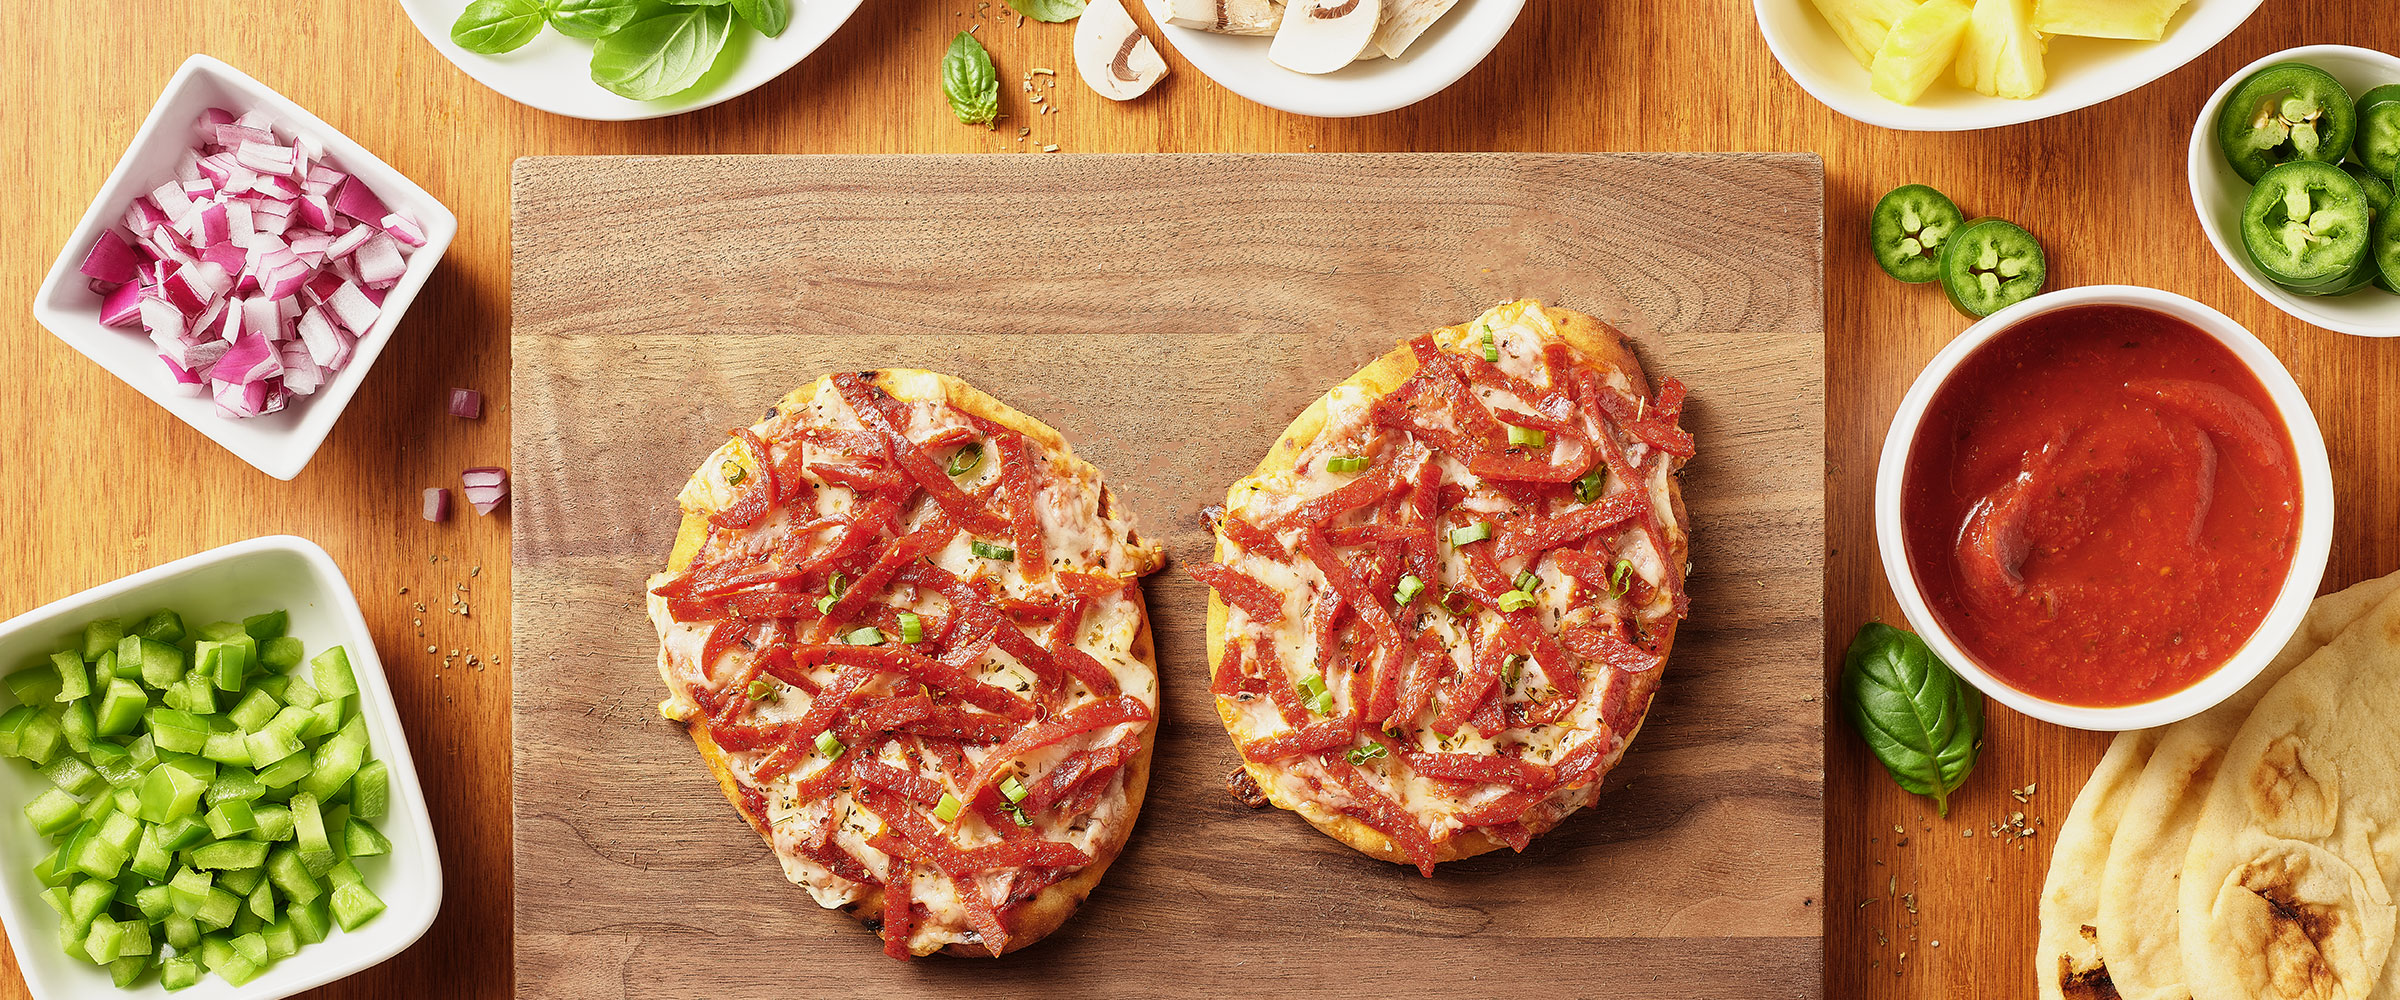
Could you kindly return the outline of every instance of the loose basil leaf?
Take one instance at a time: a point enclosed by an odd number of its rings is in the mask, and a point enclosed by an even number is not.
[[[512,51],[531,42],[543,29],[545,14],[543,5],[537,0],[474,0],[462,12],[451,28],[450,39],[462,49],[481,54],[496,54]]]
[[[549,16],[550,25],[569,37],[594,39],[610,35],[630,23],[640,11],[639,0],[551,0]]]
[[[970,33],[962,32],[955,37],[944,58],[942,69],[943,89],[954,115],[963,123],[989,125],[997,118],[998,82],[996,70],[986,48]]]
[[[731,0],[731,5],[740,17],[762,35],[771,38],[779,36],[788,26],[790,21],[789,0]]]
[[[685,7],[635,22],[597,41],[590,68],[593,81],[612,92],[632,100],[657,100],[690,89],[706,74],[724,48],[735,16],[727,6]]]
[[[1880,623],[1862,625],[1847,651],[1839,688],[1845,711],[1870,748],[1903,790],[1933,798],[1940,814],[1946,816],[1948,795],[1963,783],[1976,762],[1983,729],[1983,698],[1962,681],[1917,635]]]
[[[1008,5],[1019,13],[1034,20],[1051,23],[1065,22],[1082,15],[1088,0],[1007,0]]]

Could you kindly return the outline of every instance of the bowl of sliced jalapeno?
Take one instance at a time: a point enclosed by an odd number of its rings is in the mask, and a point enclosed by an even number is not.
[[[2188,154],[2189,182],[2196,212],[2213,247],[2235,274],[2268,301],[2296,318],[2327,329],[2363,336],[2400,335],[2400,208],[2394,207],[2394,187],[2400,184],[2400,56],[2358,47],[2322,44],[2274,53],[2238,71],[2213,94],[2194,126]]]

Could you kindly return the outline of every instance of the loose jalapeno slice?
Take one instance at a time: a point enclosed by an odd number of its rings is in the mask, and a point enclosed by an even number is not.
[[[1971,222],[1944,247],[1939,266],[1941,284],[1954,306],[1967,315],[1980,318],[2040,293],[2046,280],[2046,256],[2038,240],[2031,233],[2007,221],[1987,218]]]
[[[2357,109],[2346,89],[2330,75],[2311,65],[2294,62],[2268,66],[2241,82],[2223,104],[2217,123],[2217,138],[2222,154],[2244,180],[2255,183],[2275,165],[2298,160],[2338,162],[2351,147]]]
[[[2369,90],[2357,100],[2355,134],[2351,155],[2373,175],[2388,179],[2400,172],[2400,84],[2386,84]]]
[[[1939,263],[1943,244],[1965,226],[1965,218],[1952,200],[1937,190],[1919,183],[1893,189],[1879,200],[1869,220],[1870,243],[1878,264],[1890,275],[1906,283],[1933,282],[1939,275]]]
[[[2295,161],[2274,167],[2261,177],[2243,210],[2242,239],[2251,261],[2271,280],[2294,293],[2333,296],[2355,290],[2373,277],[2372,268],[2366,265],[2373,212],[2364,189],[2351,175],[2330,164],[2316,161]]]

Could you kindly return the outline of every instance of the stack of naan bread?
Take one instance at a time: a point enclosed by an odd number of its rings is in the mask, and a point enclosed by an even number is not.
[[[2394,944],[2400,892],[2400,573],[2318,599],[2288,645],[2249,687],[2213,710],[2174,725],[2119,735],[2076,801],[2057,839],[2041,901],[2036,969],[2042,997],[2051,1000],[2374,1000],[2400,997],[2400,955]]]

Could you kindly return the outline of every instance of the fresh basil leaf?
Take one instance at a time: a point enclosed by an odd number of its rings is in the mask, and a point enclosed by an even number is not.
[[[731,5],[740,17],[763,36],[771,38],[779,36],[789,25],[791,16],[789,0],[731,0]]]
[[[728,6],[686,7],[638,21],[604,37],[595,44],[591,66],[592,81],[614,93],[632,100],[658,100],[691,88],[706,74],[725,47],[734,17]]]
[[[1985,723],[1983,699],[1934,654],[1919,636],[1881,623],[1864,624],[1847,650],[1840,688],[1845,711],[1875,755],[1903,790],[1933,798],[1939,812],[1946,816],[1948,795],[1962,784],[1975,764]]]
[[[731,0],[659,0],[665,4],[677,6],[727,6]]]
[[[995,67],[985,47],[970,33],[962,32],[955,37],[944,58],[942,69],[943,89],[954,115],[963,123],[988,125],[996,120],[998,112],[998,80]]]
[[[513,51],[531,42],[542,30],[545,17],[544,7],[539,0],[472,0],[449,30],[451,40],[464,50],[484,54],[495,54]]]
[[[639,0],[551,0],[549,18],[550,25],[569,37],[589,39],[601,38],[620,30],[636,17],[640,9]]]
[[[1087,0],[1007,0],[1008,6],[1027,17],[1042,22],[1057,23],[1071,20],[1081,15],[1087,4]]]

